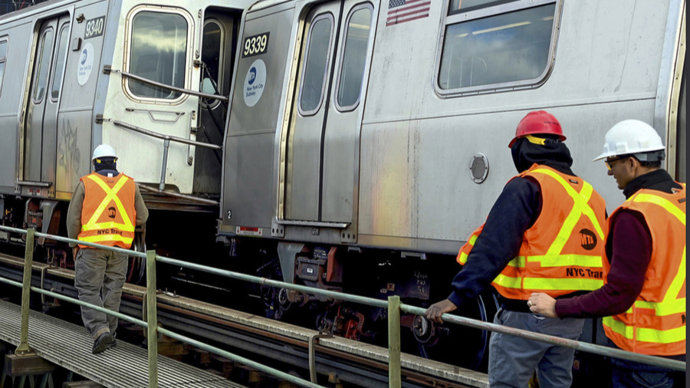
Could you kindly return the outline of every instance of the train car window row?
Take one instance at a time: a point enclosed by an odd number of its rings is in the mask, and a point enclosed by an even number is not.
[[[52,28],[49,28],[45,30],[41,39],[39,54],[35,75],[34,84],[34,94],[33,99],[35,104],[41,103],[45,94],[46,85],[49,71],[52,46],[54,32]]]
[[[323,14],[314,18],[311,24],[308,37],[305,63],[302,79],[300,95],[300,115],[307,116],[317,112],[322,102],[330,54],[334,20],[332,14]]]
[[[0,38],[0,94],[2,90],[2,85],[4,77],[5,67],[7,59],[6,54],[7,56],[7,51],[8,41],[7,37],[2,37],[4,38]]]
[[[551,67],[555,43],[558,1],[494,1],[482,0],[468,1],[450,0],[438,70],[438,92],[443,95],[459,95],[481,91],[490,91],[520,87],[540,85],[545,79]]]
[[[356,108],[359,103],[364,72],[365,67],[371,27],[373,8],[370,4],[366,4],[353,8],[349,16],[347,23],[347,30],[338,83],[337,106],[340,111],[350,111]]]
[[[54,66],[53,71],[51,91],[51,99],[54,103],[58,100],[61,88],[64,69],[68,48],[69,24],[65,24],[60,31],[58,45],[58,50],[56,60],[56,66]]]
[[[180,88],[185,88],[186,63],[188,40],[188,23],[185,17],[178,13],[142,11],[135,14],[132,20],[129,71],[134,74],[161,83]],[[156,99],[175,100],[182,95],[178,92],[174,92],[167,89],[145,84],[135,80],[128,79],[127,83],[130,93],[137,97]]]

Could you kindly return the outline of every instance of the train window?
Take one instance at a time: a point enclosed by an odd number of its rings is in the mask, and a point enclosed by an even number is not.
[[[202,60],[204,65],[204,69],[202,73],[202,81],[201,90],[205,93],[212,94],[221,93],[220,89],[222,84],[220,68],[221,62],[221,56],[223,55],[224,33],[222,26],[215,20],[209,20],[205,23],[203,33]],[[206,101],[205,105],[210,106],[215,106],[220,102],[217,100]]]
[[[438,93],[444,95],[459,95],[484,91],[492,91],[539,86],[547,77],[552,61],[556,31],[555,25],[557,2],[552,0],[493,1],[477,0],[475,1],[452,1],[448,13],[438,68]]]
[[[6,57],[7,49],[8,42],[6,38],[2,39],[0,39],[0,92],[2,88],[2,84],[4,77],[4,73],[6,61]]]
[[[304,67],[300,95],[300,113],[304,116],[313,114],[319,109],[322,100],[330,49],[330,45],[333,26],[333,17],[329,14],[317,16],[312,22],[307,40],[307,49],[305,54]]]
[[[36,70],[36,77],[34,81],[34,103],[39,104],[43,99],[47,83],[48,74],[50,66],[50,60],[52,48],[53,36],[53,29],[48,27],[44,32],[41,42]]]
[[[129,56],[129,72],[153,81],[180,88],[185,88],[185,82],[188,35],[188,23],[183,14],[143,11],[135,14],[131,24],[131,44]],[[180,97],[181,93],[143,83],[129,78],[127,84],[130,92],[137,97],[174,100]]]
[[[56,102],[60,94],[65,63],[68,45],[69,24],[65,24],[60,31],[56,66],[54,67],[53,72],[51,92],[51,99]]]
[[[371,26],[373,7],[368,4],[357,7],[352,10],[347,23],[347,29],[341,64],[340,74],[338,84],[336,101],[338,109],[342,111],[352,110],[358,105],[360,97]]]

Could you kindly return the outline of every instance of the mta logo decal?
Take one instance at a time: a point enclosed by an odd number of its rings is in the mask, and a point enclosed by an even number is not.
[[[595,234],[595,233],[590,230],[585,228],[585,229],[580,230],[581,240],[581,246],[586,250],[593,250],[597,245],[597,238]]]

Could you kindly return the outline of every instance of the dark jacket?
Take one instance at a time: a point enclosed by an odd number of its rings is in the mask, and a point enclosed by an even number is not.
[[[525,231],[533,225],[541,213],[542,197],[539,184],[529,178],[518,178],[513,179],[506,185],[490,211],[482,232],[477,239],[468,258],[467,262],[455,277],[451,285],[453,291],[448,298],[454,305],[458,306],[475,299],[488,288],[493,280],[519,252]],[[534,164],[546,165],[562,173],[575,176],[571,170],[572,160],[567,145],[552,138],[544,146],[531,143],[522,137],[511,148],[514,163],[518,172],[526,171]],[[529,311],[524,301],[513,301],[502,298],[503,307],[515,311]]]

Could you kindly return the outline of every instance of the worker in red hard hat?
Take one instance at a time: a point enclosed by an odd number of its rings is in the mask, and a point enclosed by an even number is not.
[[[554,116],[544,111],[529,112],[518,124],[515,136],[509,144],[518,174],[508,182],[493,206],[484,225],[475,230],[458,254],[457,260],[463,267],[452,282],[452,293],[448,298],[429,307],[425,317],[437,323],[443,323],[441,316],[468,302],[472,303],[491,284],[499,294],[500,308],[494,319],[495,324],[576,340],[581,334],[584,322],[581,318],[548,318],[530,311],[527,301],[533,292],[545,293],[557,299],[581,294],[603,287],[603,272],[605,205],[603,198],[586,182],[571,171],[572,161],[560,123]],[[573,349],[548,344],[494,332],[491,336],[489,355],[489,379],[491,387],[526,387],[535,370],[541,387],[569,387],[572,382]]]

